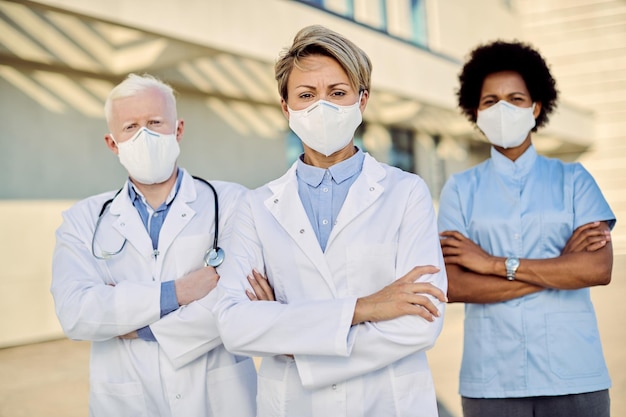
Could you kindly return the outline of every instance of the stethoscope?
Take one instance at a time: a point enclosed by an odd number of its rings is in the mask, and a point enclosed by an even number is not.
[[[206,251],[204,257],[204,265],[206,266],[217,267],[222,264],[225,257],[225,253],[218,245],[219,209],[218,196],[214,186],[202,178],[193,175],[194,179],[202,182],[212,189],[214,197],[215,225],[214,230],[214,239],[212,248]],[[125,239],[119,250],[113,252],[102,250],[101,252],[101,256],[95,254],[95,238],[101,221],[106,210],[112,202],[122,190],[121,188],[112,198],[104,202],[99,213],[92,238],[91,247],[92,255],[96,258],[102,260],[106,260],[122,252],[128,239]]]

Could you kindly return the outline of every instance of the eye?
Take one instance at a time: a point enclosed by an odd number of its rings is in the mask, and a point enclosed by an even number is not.
[[[298,95],[298,98],[305,100],[307,100],[313,98],[313,95],[311,93],[307,92],[306,93],[302,93]]]
[[[346,94],[346,92],[341,90],[336,90],[338,91],[333,91],[331,94],[331,96],[336,97],[344,97]]]
[[[127,131],[126,132],[135,130],[136,129],[138,125],[135,123],[133,123],[123,127],[123,131]]]
[[[151,120],[147,123],[151,126],[158,126],[162,125],[163,122],[159,120]]]

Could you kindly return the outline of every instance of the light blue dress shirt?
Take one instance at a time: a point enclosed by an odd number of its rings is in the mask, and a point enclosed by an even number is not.
[[[361,172],[364,158],[364,153],[357,147],[357,152],[349,158],[326,169],[305,164],[302,160],[302,155],[297,161],[296,171],[299,195],[307,215],[314,230],[322,251],[324,251],[334,224],[351,186]]]
[[[152,242],[153,250],[158,254],[158,241],[159,235],[173,201],[179,191],[183,176],[179,167],[177,174],[177,180],[165,202],[155,210],[151,208],[140,191],[135,188],[133,184],[129,182],[129,196],[139,214]],[[162,317],[177,309],[179,306],[175,292],[174,280],[161,283],[160,309],[161,311],[160,316]],[[144,340],[153,341],[157,341],[148,325],[137,331],[139,337]]]
[[[501,303],[465,305],[464,346],[460,380],[461,396],[476,398],[502,398],[569,394],[591,392],[609,388],[611,383],[605,363],[589,288],[574,290],[545,290]],[[538,155],[532,145],[520,158],[513,162],[492,148],[490,159],[466,171],[454,175],[448,180],[441,193],[438,223],[440,231],[457,230],[494,256],[539,259],[558,257],[576,228],[592,221],[607,221],[612,229],[615,223],[615,217],[591,175],[578,163],[566,163]]]

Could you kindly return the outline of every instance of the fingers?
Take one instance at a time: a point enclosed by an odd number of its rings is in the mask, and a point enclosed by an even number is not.
[[[448,302],[448,299],[446,295],[442,290],[430,283],[415,283],[411,284],[410,291],[413,294],[429,294],[437,299],[442,302]]]
[[[447,238],[451,238],[459,240],[463,240],[465,237],[464,235],[457,231],[453,231],[449,230],[448,231],[444,231],[440,233],[439,232],[440,237]],[[441,239],[444,240],[446,239]]]
[[[430,322],[433,322],[436,318],[440,316],[440,312],[428,297],[419,294],[415,294],[410,297],[411,301],[409,308],[409,313],[411,314],[420,316]]]
[[[251,274],[247,277],[250,284],[253,290],[254,294],[248,290],[246,290],[246,294],[250,300],[255,301],[261,300],[266,301],[275,301],[275,298],[273,290],[266,277],[254,269]]]
[[[563,254],[587,251],[594,251],[600,249],[606,245],[611,239],[610,231],[604,222],[592,222],[579,227],[573,233],[562,252]]]
[[[421,266],[416,266],[412,269],[406,274],[397,280],[401,283],[412,283],[424,275],[437,273],[440,269],[438,267],[431,265],[425,265]]]

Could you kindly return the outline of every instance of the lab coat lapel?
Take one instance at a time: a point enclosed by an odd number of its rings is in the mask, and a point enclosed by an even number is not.
[[[113,201],[110,207],[110,215],[118,217],[112,221],[112,227],[118,232],[139,252],[147,257],[152,256],[153,250],[150,238],[137,211],[130,200],[128,192],[129,183],[128,180],[123,189]]]
[[[337,218],[336,223],[333,227],[327,243],[327,252],[336,238],[357,216],[358,216],[374,203],[384,193],[384,188],[380,183],[386,174],[384,169],[369,154],[365,154],[362,171],[351,187]]]
[[[289,235],[302,252],[318,270],[333,294],[336,295],[336,289],[326,260],[299,196],[296,174],[296,164],[282,177],[268,184],[272,195],[263,202],[268,210]]]
[[[183,179],[177,195],[173,201],[165,221],[162,227],[159,237],[159,249],[161,257],[165,254],[175,239],[179,234],[189,223],[196,213],[188,204],[196,200],[197,194],[193,178],[182,169]],[[212,233],[212,229],[205,232]]]

